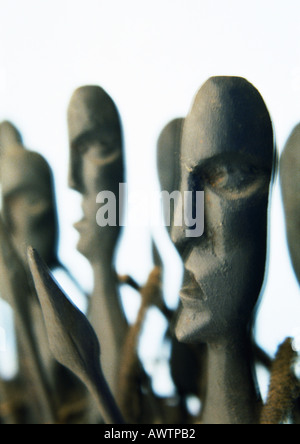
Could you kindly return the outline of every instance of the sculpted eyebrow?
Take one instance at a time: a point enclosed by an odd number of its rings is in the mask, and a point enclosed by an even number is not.
[[[245,154],[234,152],[229,152],[227,153],[219,154],[203,161],[192,169],[191,168],[191,173],[196,174],[200,174],[218,167],[224,165],[228,166],[233,165],[238,165],[241,169],[246,168],[253,171],[257,174],[267,175],[271,175],[272,171],[269,167],[265,166],[262,161],[252,156]]]
[[[101,143],[110,146],[110,145],[121,144],[121,138],[119,132],[116,131],[114,127],[107,127],[99,129],[98,128],[87,131],[81,134],[72,142],[71,147],[79,150],[84,148],[88,145],[95,143]]]

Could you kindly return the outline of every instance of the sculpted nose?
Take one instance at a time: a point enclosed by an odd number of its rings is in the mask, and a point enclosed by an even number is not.
[[[204,238],[204,227],[205,223],[204,210],[204,192],[197,192],[196,193],[188,192],[184,192],[184,197],[176,207],[171,232],[171,237],[174,244],[183,259],[188,253],[190,249],[195,243],[199,244],[200,238]]]
[[[68,180],[68,184],[70,188],[81,193],[83,193],[84,189],[84,187],[82,175],[82,166],[80,161],[77,157],[75,153],[71,152],[69,165]]]
[[[174,218],[171,229],[171,239],[179,253],[181,257],[183,257],[188,248],[190,239],[186,235],[186,228],[184,224],[184,219],[183,208],[181,205],[177,205],[174,214]]]
[[[68,185],[70,189],[76,190],[76,182],[73,175],[71,171],[71,169],[69,169],[68,181]]]

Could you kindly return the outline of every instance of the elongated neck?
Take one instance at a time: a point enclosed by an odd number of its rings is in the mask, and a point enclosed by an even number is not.
[[[235,340],[230,340],[222,343],[208,344],[208,383],[206,397],[201,422],[205,424],[253,424],[258,423],[261,406],[261,401],[253,371],[251,344],[250,338],[245,334],[241,335]]]
[[[94,288],[89,313],[89,317],[99,340],[101,349],[101,363],[103,372],[112,391],[116,394],[121,352],[127,330],[127,323],[123,311],[119,294],[118,287],[117,275],[109,262],[98,262],[93,264],[94,282]]]

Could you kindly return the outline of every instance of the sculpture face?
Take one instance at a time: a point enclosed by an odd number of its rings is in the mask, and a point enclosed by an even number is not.
[[[268,112],[258,91],[243,78],[217,77],[209,80],[200,90],[184,125],[181,152],[181,191],[205,191],[205,232],[201,238],[189,238],[185,236],[185,227],[173,228],[172,237],[184,261],[185,271],[183,286],[180,294],[182,305],[177,323],[176,334],[181,341],[216,341],[234,334],[242,328],[246,329],[250,322],[264,279],[267,242],[267,229],[268,199],[274,153],[272,126]]]
[[[283,200],[285,212],[286,227],[289,249],[293,265],[299,283],[300,285],[300,125],[298,125],[292,133],[286,145],[283,153],[281,157],[280,168],[281,184]]]
[[[31,245],[37,250],[49,266],[55,265],[57,260],[58,227],[52,174],[46,161],[38,154],[20,148],[19,150],[8,152],[1,159],[1,178],[3,201],[3,216],[5,221],[13,236],[15,246],[25,264],[27,264],[27,246]]]
[[[83,198],[82,205],[83,219],[74,226],[80,234],[78,249],[91,262],[97,262],[102,257],[107,261],[113,254],[120,229],[117,223],[116,227],[109,226],[99,227],[96,221],[96,215],[100,205],[96,203],[96,196],[103,191],[110,191],[114,193],[118,209],[119,184],[124,181],[123,177],[124,173],[122,149],[123,148],[121,124],[118,112],[112,100],[100,87],[88,86],[79,89],[75,92],[71,100],[68,113],[69,134],[70,142],[70,186],[82,194]],[[117,210],[117,222],[119,219]]]

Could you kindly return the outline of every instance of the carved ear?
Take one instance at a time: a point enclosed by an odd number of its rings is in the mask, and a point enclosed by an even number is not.
[[[92,327],[86,317],[76,308],[59,287],[52,276],[48,268],[34,249],[30,247],[28,250],[28,260],[37,293],[40,301],[45,322],[49,341],[50,348],[56,360],[66,367],[82,380],[96,400],[101,414],[106,423],[117,424],[124,422],[103,375],[100,363],[100,348],[98,340]]]

